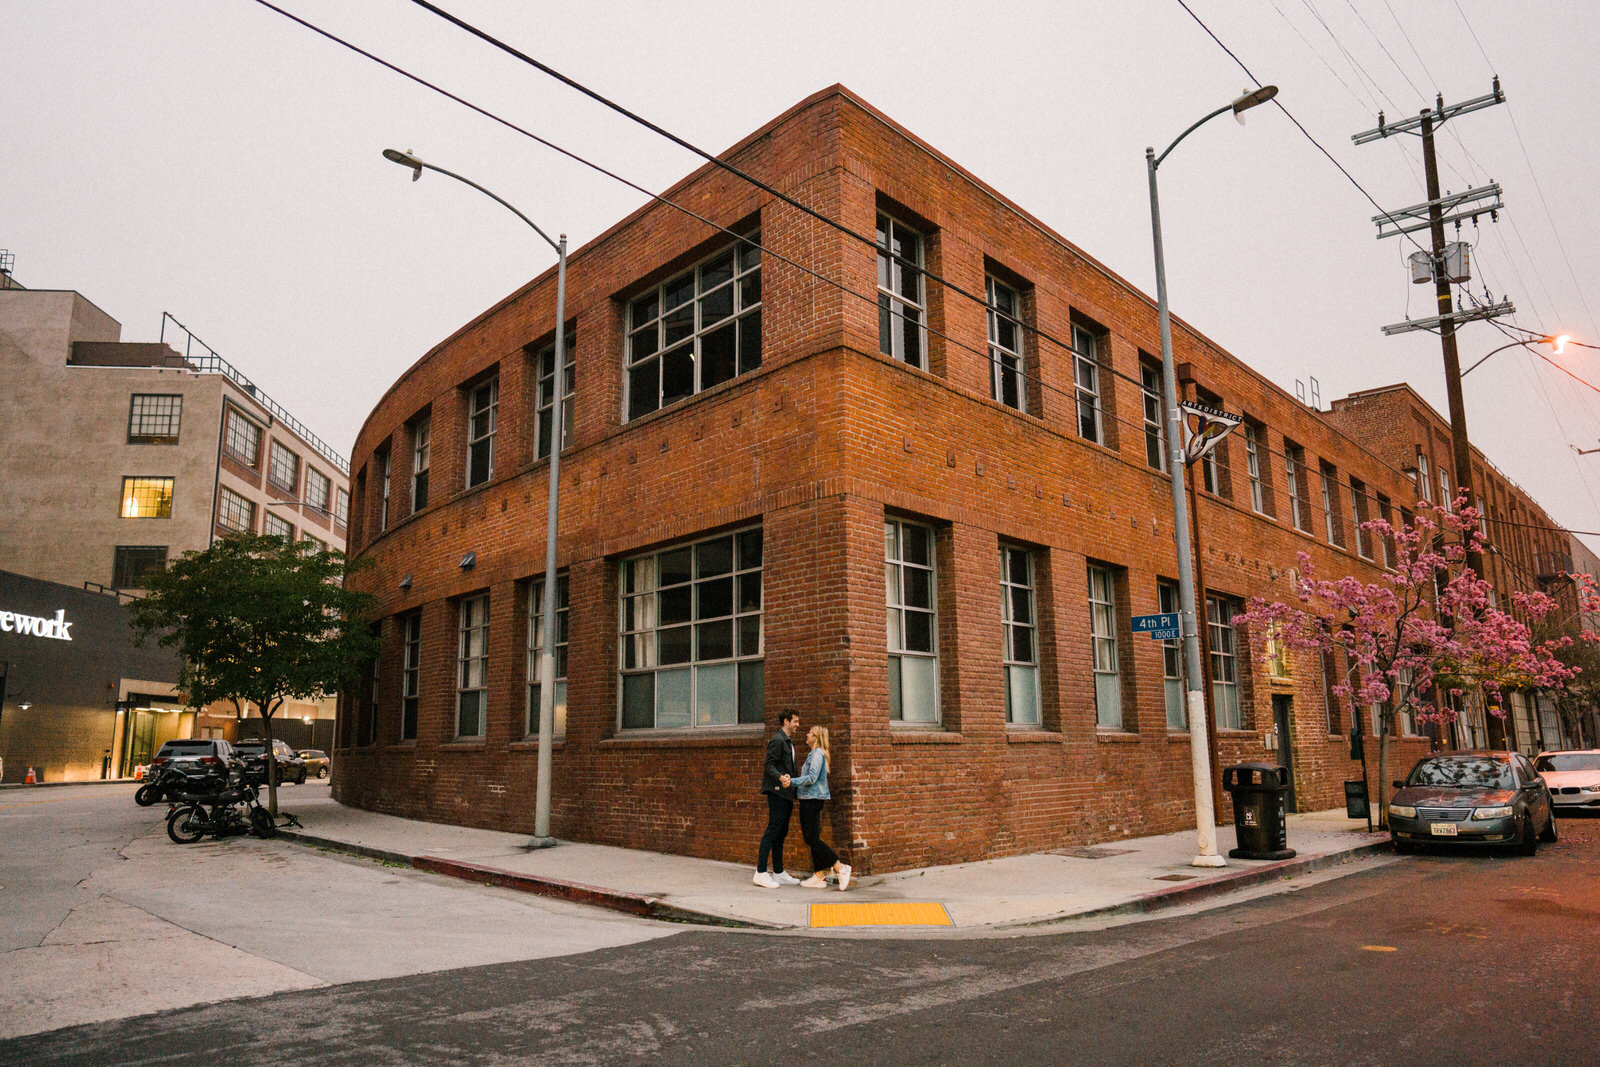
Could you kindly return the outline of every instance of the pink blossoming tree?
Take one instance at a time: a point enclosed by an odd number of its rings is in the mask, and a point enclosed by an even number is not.
[[[1568,638],[1534,641],[1527,622],[1538,622],[1557,608],[1556,601],[1542,593],[1515,593],[1512,614],[1492,606],[1491,586],[1467,565],[1468,553],[1484,550],[1477,512],[1460,499],[1452,509],[1425,504],[1410,523],[1393,524],[1381,517],[1361,524],[1376,543],[1384,543],[1389,566],[1375,582],[1348,575],[1332,578],[1319,577],[1307,553],[1298,553],[1298,569],[1290,572],[1294,595],[1286,602],[1255,598],[1237,621],[1276,640],[1256,643],[1263,661],[1272,655],[1274,643],[1320,655],[1342,649],[1350,666],[1347,675],[1332,688],[1336,697],[1349,705],[1354,723],[1361,707],[1379,707],[1379,819],[1386,825],[1391,768],[1390,737],[1397,712],[1409,708],[1416,722],[1448,724],[1457,716],[1448,697],[1481,688],[1488,712],[1502,718],[1509,693],[1524,688],[1561,688],[1575,673],[1555,655]]]

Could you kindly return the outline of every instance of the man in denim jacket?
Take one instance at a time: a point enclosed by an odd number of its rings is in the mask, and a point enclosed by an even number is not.
[[[792,737],[799,727],[799,713],[787,708],[780,716],[780,729],[769,741],[766,747],[761,792],[766,796],[768,808],[768,823],[760,843],[757,868],[752,883],[763,888],[777,888],[782,885],[796,885],[800,881],[784,870],[783,848],[794,806],[796,791],[790,782],[797,772]],[[774,870],[770,874],[766,870],[769,852]]]

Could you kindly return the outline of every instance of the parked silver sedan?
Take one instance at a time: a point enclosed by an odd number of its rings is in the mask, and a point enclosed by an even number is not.
[[[1395,782],[1396,792],[1388,808],[1391,838],[1398,853],[1429,844],[1510,845],[1525,856],[1534,854],[1540,841],[1555,843],[1557,835],[1550,792],[1528,758],[1519,753],[1497,752],[1472,752],[1434,755],[1420,760],[1405,780]]]
[[[1600,750],[1573,750],[1541,753],[1535,760],[1535,768],[1544,780],[1550,792],[1556,810],[1564,812],[1583,810],[1600,811]]]

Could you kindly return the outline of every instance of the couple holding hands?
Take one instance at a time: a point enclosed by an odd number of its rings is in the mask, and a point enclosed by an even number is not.
[[[797,884],[807,888],[826,888],[828,875],[837,875],[839,890],[847,890],[852,871],[820,837],[821,809],[830,796],[828,785],[829,745],[827,728],[813,725],[805,736],[809,751],[803,767],[797,772],[792,738],[801,725],[798,711],[786,710],[780,716],[780,728],[766,746],[761,792],[767,797],[768,823],[760,843],[754,884],[765,889]],[[802,882],[784,870],[783,847],[796,801],[799,805],[802,834],[812,854],[813,874]],[[770,854],[772,871],[766,870]]]

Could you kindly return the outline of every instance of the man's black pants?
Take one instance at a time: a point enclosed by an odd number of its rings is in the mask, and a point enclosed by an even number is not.
[[[794,805],[789,799],[769,793],[765,794],[768,805],[768,823],[760,842],[757,871],[766,871],[769,853],[773,864],[773,873],[784,872],[783,846],[789,827]]]

